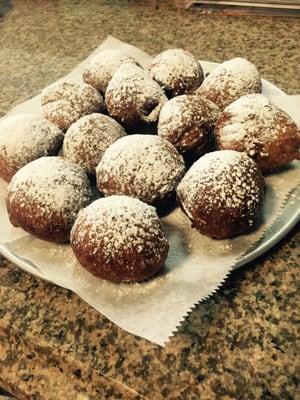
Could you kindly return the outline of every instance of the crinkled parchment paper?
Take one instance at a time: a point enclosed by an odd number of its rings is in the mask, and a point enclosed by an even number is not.
[[[20,229],[13,228],[9,222],[5,206],[6,184],[0,180],[0,216],[1,220],[0,241],[0,252],[28,272],[76,292],[83,299],[123,329],[162,345],[167,341],[181,321],[194,305],[214,292],[221,284],[232,269],[243,262],[243,257],[249,249],[254,249],[257,241],[268,241],[282,229],[282,223],[275,232],[270,228],[280,215],[283,222],[289,225],[289,220],[297,218],[296,210],[300,195],[295,189],[299,180],[299,163],[294,163],[277,174],[267,177],[267,197],[262,220],[255,231],[231,240],[214,240],[200,234],[190,227],[190,223],[178,207],[163,220],[170,243],[170,252],[163,272],[148,282],[137,284],[115,284],[95,278],[80,266],[73,255],[69,245],[62,245],[45,242],[25,233]],[[110,37],[88,58],[105,48],[120,48],[136,57],[143,66],[147,65],[151,59],[149,55],[136,48]],[[268,97],[276,99],[288,111],[293,104],[286,95],[268,82],[264,82],[264,92]],[[13,109],[10,114],[23,112],[41,113],[39,95]],[[81,81],[81,74],[87,59],[66,77]],[[205,72],[211,70],[213,63],[203,62]],[[285,215],[288,206],[294,209]],[[265,231],[271,237],[264,237]]]

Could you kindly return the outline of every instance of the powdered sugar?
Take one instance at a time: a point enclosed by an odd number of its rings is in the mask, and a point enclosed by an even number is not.
[[[181,49],[170,49],[161,53],[154,58],[149,68],[149,70],[154,79],[172,96],[190,92],[196,89],[200,85],[203,80],[203,71],[201,65],[193,55],[186,51]]]
[[[221,113],[221,111],[219,107],[214,103],[210,100],[206,98],[202,97],[201,97],[202,99],[205,103],[208,108],[211,118],[214,123],[216,123],[216,122],[219,117]]]
[[[39,215],[39,219],[51,219],[51,215],[59,214],[65,219],[73,221],[80,209],[88,204],[91,198],[91,190],[89,182],[83,170],[78,166],[60,157],[43,157],[28,164],[19,170],[13,178],[8,189],[8,197],[12,203],[16,201],[20,209],[29,206],[35,208],[35,215]]]
[[[289,129],[297,130],[296,126],[289,116],[283,111],[276,106],[268,99],[262,95],[258,94],[252,94],[243,97],[237,100],[227,107],[221,115],[217,127],[217,139],[220,146],[226,148],[233,146],[238,148],[238,150],[247,152],[249,156],[253,157],[258,156],[264,158],[269,157],[269,148],[272,149],[272,145],[278,141],[280,137],[286,134]]]
[[[63,141],[63,132],[45,119],[33,114],[20,114],[5,118],[0,121],[0,158],[4,159],[5,175],[13,175],[16,171],[29,162],[43,156],[52,155],[56,154],[61,146]]]
[[[64,157],[74,162],[84,168],[87,173],[94,173],[96,167],[100,161],[106,149],[115,141],[126,134],[123,128],[114,120],[108,116],[94,113],[83,117],[70,126],[65,136],[63,151],[64,153]]]
[[[97,168],[97,181],[99,189],[107,195],[116,194],[125,194],[137,197],[146,202],[150,203],[163,198],[175,189],[184,172],[184,163],[182,158],[171,143],[157,136],[151,135],[130,135],[119,139],[108,148]]]
[[[130,125],[141,122],[151,123],[157,121],[161,107],[167,100],[160,86],[151,77],[148,72],[131,63],[127,63],[120,66],[114,75],[107,88],[105,99],[107,108],[110,115],[126,125]]]
[[[89,85],[71,81],[63,81],[61,82],[57,82],[49,86],[42,91],[41,97],[41,101],[43,109],[43,115],[50,121],[62,129],[65,130],[73,123],[81,117],[95,112],[103,110],[104,106],[103,100],[101,96],[94,88]]]
[[[111,196],[97,200],[80,212],[73,229],[71,236],[71,241],[73,246],[77,246],[85,242],[97,252],[101,246],[108,258],[123,254],[133,249],[138,253],[142,251],[153,242],[162,243],[165,247],[167,244],[167,240],[163,232],[162,225],[156,213],[155,208],[144,203],[137,199],[125,196]]]
[[[201,123],[203,116],[200,110],[196,115],[195,111],[199,108],[194,106],[195,101],[197,105],[202,103],[201,100],[199,102],[197,96],[182,95],[171,99],[163,106],[159,117],[158,130],[159,135],[163,137],[165,136],[164,131],[167,125],[169,131],[175,131],[178,126],[184,125],[188,126],[194,123]],[[176,139],[180,139],[177,136]]]
[[[258,176],[261,177],[258,169],[255,163],[245,154],[230,150],[225,151],[218,151],[206,154],[195,163],[193,165],[187,173],[179,185],[177,191],[182,204],[188,216],[193,220],[193,210],[197,209],[199,201],[207,212],[213,212],[217,210],[221,213],[223,209],[246,210],[253,218],[262,199],[262,189],[258,184]]]
[[[93,58],[92,59],[83,74],[83,80],[92,86],[100,92],[100,93],[105,94],[108,84],[111,79],[113,75],[120,66],[125,63],[132,63],[137,64],[136,60],[133,57],[126,54],[122,51],[117,49],[108,49],[102,51]]]
[[[235,100],[244,95],[255,93],[260,93],[262,89],[262,82],[258,70],[252,63],[245,59],[239,57],[227,61],[217,66],[208,76],[196,92],[212,101],[222,109],[223,109]]]
[[[172,98],[162,108],[159,118],[158,127],[158,135],[165,138],[175,145],[179,151],[183,152],[196,147],[204,141],[202,140],[208,138],[214,126],[215,121],[219,113],[217,113],[218,107],[206,99],[202,99],[200,96],[190,95],[183,95]]]

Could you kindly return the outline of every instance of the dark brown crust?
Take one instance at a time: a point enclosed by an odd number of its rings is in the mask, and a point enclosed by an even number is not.
[[[151,71],[161,64],[161,62],[165,63],[165,59],[161,60],[159,53],[155,58],[150,66],[149,70],[153,75],[153,79],[157,81],[163,88],[167,97],[170,98],[180,95],[185,94],[189,94],[196,90],[200,86],[204,79],[204,74],[200,64],[195,58],[195,62],[197,61],[198,65],[198,68],[194,70],[194,75],[190,76],[186,75],[176,76],[173,73],[173,80],[171,83],[167,83],[160,80],[157,75]],[[193,58],[192,54],[185,51],[186,54]]]
[[[220,239],[231,238],[247,232],[255,227],[254,225],[250,224],[250,220],[248,216],[243,216],[236,214],[234,214],[228,210],[225,212],[220,213],[220,209],[216,209],[215,213],[208,214],[204,214],[199,206],[193,211],[195,218],[191,219],[192,227],[196,228],[199,232],[207,236],[211,237],[215,239]],[[184,207],[179,196],[178,197],[178,201],[182,209],[186,214]],[[257,210],[256,221],[260,214],[261,210]]]
[[[108,258],[105,247],[105,243],[98,245],[96,249],[89,239],[89,225],[76,223],[71,234],[71,245],[74,253],[80,264],[96,277],[115,282],[140,282],[150,278],[161,270],[166,260],[169,249],[168,241],[162,240],[163,232],[159,235],[151,235],[151,242],[148,235],[147,241],[143,247],[143,251],[139,252],[134,247],[128,250],[123,250],[123,252],[117,256]],[[79,242],[74,240],[77,235],[82,234],[82,230],[85,232],[84,239]]]
[[[104,103],[102,96],[91,86],[85,83],[83,84],[73,82],[63,81],[55,83],[44,89],[41,95],[41,101],[44,117],[62,130],[65,131],[77,120],[86,115],[103,111]]]
[[[251,90],[239,90],[237,89],[235,94],[230,94],[232,88],[228,85],[224,84],[223,92],[218,90],[213,86],[208,87],[204,89],[201,85],[194,93],[195,95],[199,95],[208,99],[217,105],[223,111],[226,107],[239,98],[245,95],[253,93],[262,93],[262,85],[261,81],[258,81],[256,87]]]
[[[101,181],[101,172],[96,173],[97,187],[101,194],[105,192],[105,196],[118,195],[125,195],[138,198],[143,201],[156,207],[157,208],[162,208],[166,207],[167,199],[171,197],[174,192],[184,173],[183,171],[174,181],[172,186],[169,191],[159,192],[159,190],[152,187],[148,187],[148,193],[142,196],[140,193],[135,193],[133,189],[132,185],[130,181],[125,185],[125,184],[120,185],[119,179],[115,174],[111,174],[109,180],[105,181],[106,182]],[[156,196],[153,201],[154,193],[154,189]],[[132,176],[132,181],[134,178]]]
[[[117,166],[115,162],[117,157],[110,153],[110,158],[108,158],[109,168],[103,164],[106,154],[105,154],[96,170],[97,189],[106,196],[117,195],[125,195],[138,198],[143,201],[149,204],[155,204],[155,206],[165,203],[165,199],[169,197],[175,190],[185,171],[183,159],[178,153],[175,147],[167,141],[159,138],[156,138],[161,141],[160,146],[160,152],[155,155],[152,150],[153,159],[152,163],[145,164],[144,159],[140,157],[141,152],[146,150],[139,147],[135,154],[131,153],[127,158],[128,141],[123,145],[122,150],[123,155],[122,162]],[[159,169],[163,161],[167,154],[172,158],[172,163],[168,169],[168,174],[163,174],[154,182],[147,178],[151,177],[150,167]],[[130,146],[142,141],[143,135],[136,135],[136,137],[130,136],[126,137],[132,139]],[[136,169],[146,171],[142,177],[136,175]],[[151,145],[147,149],[151,154]],[[107,151],[113,150],[111,146]],[[132,163],[131,158],[137,162]],[[120,155],[120,153],[115,154]]]
[[[196,159],[203,155],[210,146],[213,141],[213,136],[218,106],[213,113],[206,99],[201,98],[200,96],[189,95],[187,96],[181,96],[169,101],[175,101],[181,99],[182,115],[179,123],[175,126],[171,118],[164,120],[162,118],[163,113],[161,113],[158,126],[158,134],[172,143],[176,147],[180,154],[184,155],[188,158]],[[184,118],[186,110],[188,113],[188,118]],[[168,104],[166,102],[165,108]]]
[[[108,85],[113,75],[116,70],[115,68],[110,68],[109,78],[107,75],[108,70],[105,74],[100,75],[99,66],[98,68],[94,65],[92,66],[88,66],[85,70],[82,75],[83,81],[93,87],[104,97]],[[119,66],[125,63],[132,63],[142,68],[140,64],[132,57],[125,54],[121,56],[116,54],[116,58],[120,58]],[[100,56],[101,52],[100,54],[97,56]],[[100,69],[101,71],[101,66]]]
[[[13,160],[9,160],[4,156],[0,153],[0,177],[5,181],[9,183],[13,176],[18,170],[19,169],[16,164],[11,161]]]
[[[141,113],[136,104],[134,96],[126,95],[124,94],[118,102],[118,104],[115,104],[114,96],[114,92],[107,91],[105,98],[105,102],[109,115],[122,125],[128,131],[132,130],[136,132],[140,132],[140,130],[144,130],[147,126],[155,124],[156,121],[151,123],[143,121],[143,117],[149,115],[154,109],[160,105],[161,99],[155,98],[147,98],[143,105],[143,114]],[[119,108],[119,103],[123,104],[121,112]]]
[[[27,232],[41,239],[60,243],[69,241],[71,229],[78,213],[80,209],[88,205],[92,198],[92,190],[88,179],[82,171],[82,180],[76,181],[69,180],[69,186],[73,184],[74,190],[74,201],[71,205],[64,201],[60,210],[53,210],[45,206],[43,200],[35,199],[29,194],[29,189],[32,184],[30,181],[24,181],[24,185],[16,188],[9,186],[6,201],[6,206],[10,222],[13,226],[21,228]],[[61,191],[61,187],[63,187],[65,182],[68,178],[63,174],[59,177],[55,177],[54,180],[57,190]]]
[[[295,160],[300,160],[300,154],[299,150],[300,144],[300,132],[296,125],[287,114],[281,112],[275,124],[278,128],[274,139],[267,142],[261,139],[264,135],[264,127],[257,126],[257,129],[251,133],[255,146],[251,153],[247,151],[244,141],[238,141],[231,142],[222,140],[222,129],[231,122],[231,113],[224,111],[217,122],[215,135],[218,146],[221,150],[234,150],[242,152],[247,152],[248,156],[252,158],[258,165],[263,172],[272,171]]]
[[[203,74],[198,73],[200,74],[194,77],[186,77],[183,79],[174,80],[171,85],[167,85],[157,79],[153,78],[164,88],[165,93],[168,98],[172,98],[179,95],[185,94],[189,94],[193,92],[200,86],[203,81]]]
[[[210,133],[208,140],[204,142],[202,146],[200,146],[195,149],[189,151],[184,154],[183,155],[187,171],[192,165],[192,164],[205,154],[211,152],[216,151],[216,145],[215,141],[214,130],[213,129]]]
[[[70,232],[74,221],[67,218],[65,216],[52,213],[50,219],[46,218],[42,215],[38,215],[37,212],[38,206],[31,200],[27,201],[25,192],[19,192],[17,197],[14,200],[8,191],[6,203],[8,213],[11,224],[16,227],[20,227],[27,232],[41,239],[61,243],[69,241]],[[21,201],[25,206],[20,206]]]
[[[190,208],[188,215],[185,209],[185,198],[183,193],[177,192],[178,201],[182,209],[187,215],[191,221],[193,226],[201,233],[210,237],[217,239],[231,238],[248,231],[254,226],[252,221],[257,221],[261,213],[263,206],[265,195],[265,181],[258,167],[256,169],[253,178],[258,189],[257,192],[259,199],[256,209],[250,211],[247,205],[248,199],[246,198],[243,206],[237,209],[229,208],[223,205],[223,206],[206,207],[206,203],[201,199],[210,191],[210,187],[205,187],[202,191],[198,191],[197,195],[197,199],[192,210]]]
[[[118,104],[115,104],[114,97],[110,92],[107,92],[105,99],[105,103],[109,114],[113,118],[127,129],[129,129],[133,127],[137,127],[146,125],[146,123],[142,120],[142,116],[139,112],[134,101],[134,98],[126,95],[124,95],[120,101],[122,105],[122,112],[119,111]],[[153,105],[153,109],[160,103],[155,100],[148,99],[148,103]]]
[[[61,148],[63,141],[63,133],[61,136],[57,136],[53,141],[47,150],[47,154],[43,153],[44,154],[39,154],[39,156],[32,159],[25,159],[20,162],[16,163],[9,157],[4,153],[2,153],[0,148],[0,177],[4,180],[9,183],[17,171],[30,162],[40,157],[49,156],[56,156]]]
[[[93,74],[88,70],[88,69],[84,71],[82,75],[83,81],[96,89],[100,94],[104,95],[104,94],[102,90],[102,86],[100,82],[96,79],[95,79]]]
[[[262,93],[262,81],[257,71],[253,73],[250,70],[248,77],[248,82],[239,82],[234,75],[233,71],[223,69],[225,63],[217,65],[219,66],[214,70],[212,75],[208,74],[209,79],[206,78],[203,83],[194,93],[204,97],[210,100],[217,105],[222,110],[226,108],[230,104],[239,98],[245,95],[255,93]],[[226,64],[235,61],[235,59],[226,62]]]

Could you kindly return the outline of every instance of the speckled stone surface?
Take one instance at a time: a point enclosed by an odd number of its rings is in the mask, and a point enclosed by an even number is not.
[[[0,260],[0,385],[23,400],[168,399],[223,399],[266,399],[285,400],[296,399],[300,376],[297,355],[300,351],[299,336],[299,283],[300,235],[298,227],[274,249],[251,265],[233,273],[220,291],[208,300],[197,305],[165,348],[160,347],[121,330],[71,292],[33,278],[4,260]],[[246,56],[258,66],[264,76],[289,93],[300,93],[297,57],[299,53],[300,20],[284,18],[205,16],[198,13],[176,10],[171,2],[123,1],[29,1],[0,1],[0,115],[5,113],[14,105],[38,93],[42,88],[67,72],[88,55],[109,34],[135,45],[153,54],[169,47],[184,47],[203,59],[217,61],[239,55]]]

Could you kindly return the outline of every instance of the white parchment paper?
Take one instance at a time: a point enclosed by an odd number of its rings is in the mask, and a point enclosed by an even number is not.
[[[78,264],[69,246],[45,242],[27,234],[23,230],[12,227],[8,219],[5,204],[7,184],[0,180],[0,250],[5,256],[30,273],[76,292],[80,297],[123,329],[162,345],[167,341],[193,305],[213,293],[220,285],[235,265],[272,224],[280,214],[284,213],[287,201],[297,203],[299,199],[299,192],[294,192],[299,180],[299,163],[295,162],[279,173],[267,177],[267,196],[262,220],[254,232],[229,240],[214,240],[200,234],[190,227],[190,223],[180,209],[176,209],[163,220],[170,244],[170,252],[163,272],[148,282],[137,284],[115,284],[95,278]],[[81,74],[88,59],[104,48],[119,48],[132,55],[145,67],[152,58],[139,49],[109,37],[90,57],[72,71],[67,77],[74,80],[81,80]],[[288,111],[295,112],[295,102],[274,86],[264,80],[263,92]],[[9,114],[28,112],[41,113],[40,98],[38,96],[12,109]],[[209,62],[201,62],[206,73],[216,65]]]

